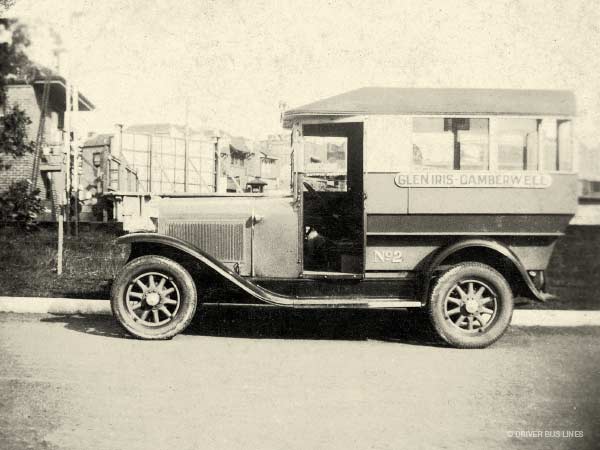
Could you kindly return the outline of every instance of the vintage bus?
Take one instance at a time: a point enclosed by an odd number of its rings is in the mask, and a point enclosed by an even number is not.
[[[568,91],[529,90],[362,88],[284,112],[283,125],[291,130],[290,155],[293,180],[290,195],[232,194],[163,196],[158,202],[151,232],[131,233],[119,239],[131,245],[130,260],[115,281],[112,296],[113,312],[124,328],[139,339],[170,339],[190,323],[198,304],[225,302],[299,308],[345,308],[380,309],[419,308],[427,312],[434,330],[450,345],[463,348],[483,348],[498,340],[510,324],[516,295],[545,301],[545,271],[555,243],[577,210],[577,178],[573,168],[572,119],[575,111],[574,96]],[[232,286],[244,295],[209,298],[216,285]]]

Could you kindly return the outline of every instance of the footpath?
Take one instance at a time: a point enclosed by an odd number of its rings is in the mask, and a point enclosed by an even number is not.
[[[84,315],[111,315],[110,301],[106,300],[27,297],[0,297],[0,312],[11,313],[73,315],[79,314]],[[537,326],[546,327],[565,327],[600,326],[600,310],[553,310],[531,309],[515,309],[513,315],[512,326],[533,327]]]

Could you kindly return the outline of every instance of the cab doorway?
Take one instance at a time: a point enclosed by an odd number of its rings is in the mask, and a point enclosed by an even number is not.
[[[362,276],[364,265],[363,202],[363,123],[337,123],[335,124],[305,124],[302,129],[304,146],[304,172],[302,179],[303,276],[343,277],[356,278]]]

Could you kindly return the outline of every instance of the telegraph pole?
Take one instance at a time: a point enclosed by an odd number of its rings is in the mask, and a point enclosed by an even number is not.
[[[74,213],[75,217],[74,226],[74,234],[77,238],[79,234],[79,181],[80,159],[79,137],[77,132],[74,127],[72,131],[73,133],[73,144],[75,152],[73,159],[73,175],[72,184],[74,187]],[[77,126],[81,126],[78,121],[79,117],[79,93],[75,83],[72,88],[73,94],[73,98],[72,103],[73,107],[72,118],[74,122]]]
[[[63,152],[64,162],[63,164],[64,172],[59,172],[60,179],[58,185],[58,238],[57,261],[57,274],[61,275],[63,271],[64,224],[65,216],[65,205],[67,198],[68,184],[70,181],[69,173],[70,167],[70,87],[68,77],[65,86],[65,109],[63,119]],[[59,71],[68,66],[68,60],[65,56],[59,64]],[[64,71],[68,74],[68,69]]]
[[[66,197],[66,209],[65,213],[66,223],[66,231],[69,236],[71,232],[71,226],[70,222],[71,216],[70,212],[71,196],[71,185],[72,181],[71,174],[71,158],[72,154],[71,145],[72,138],[71,137],[72,130],[71,123],[71,112],[72,104],[71,90],[72,88],[68,77],[66,78],[65,87],[66,92],[65,113],[64,117],[65,141],[66,159],[65,157]]]
[[[185,127],[184,131],[185,135],[184,152],[184,192],[188,192],[188,175],[189,165],[188,163],[190,147],[190,142],[189,119],[189,110],[190,106],[189,98],[190,97],[186,96],[185,101]]]

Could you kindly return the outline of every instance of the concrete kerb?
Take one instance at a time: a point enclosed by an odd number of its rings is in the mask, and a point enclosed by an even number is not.
[[[110,304],[108,300],[73,299],[61,298],[14,297],[0,297],[0,312],[11,313],[52,314],[88,314],[111,315]],[[512,325],[519,327],[567,327],[590,326],[600,326],[600,311],[582,310],[526,310],[516,309],[513,314]]]
[[[19,297],[0,297],[0,312],[43,314],[65,314],[69,315],[80,314],[94,314],[111,315],[110,301],[104,300],[76,299],[60,298]]]

